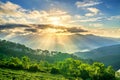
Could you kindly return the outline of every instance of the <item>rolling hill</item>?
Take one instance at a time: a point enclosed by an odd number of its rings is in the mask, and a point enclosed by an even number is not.
[[[90,60],[88,59],[82,59],[78,57],[73,54],[63,53],[55,51],[49,52],[51,51],[46,50],[42,50],[40,49],[34,50],[23,45],[16,43],[11,42],[4,40],[0,40],[0,79],[4,80],[9,79],[21,79],[21,75],[22,77],[24,75],[23,79],[31,79],[29,80],[36,79],[41,80],[41,79],[45,80],[49,79],[50,80],[61,80],[59,79],[66,80],[66,79],[73,80],[77,79],[80,80],[84,80],[89,79],[96,80],[96,78],[103,79],[105,80],[109,79],[114,80],[115,78],[115,73],[114,69],[110,66],[104,66],[104,64],[103,63],[95,62],[90,63]],[[97,77],[96,77],[96,73],[98,76]],[[101,76],[99,76],[99,75],[103,75]],[[98,71],[97,73],[95,72]],[[109,76],[104,76],[107,75]],[[92,74],[91,72],[92,70]],[[29,57],[26,57],[27,56]],[[93,76],[90,76],[91,75]]]
[[[20,58],[24,56],[28,56],[31,60],[41,61],[39,60],[45,61],[49,61],[47,62],[53,63],[58,61],[62,61],[66,59],[66,58],[81,59],[76,56],[72,54],[58,52],[56,51],[52,51],[37,49],[35,50],[25,46],[26,45],[22,45],[18,43],[11,42],[4,40],[0,40],[0,59],[2,59],[12,57],[16,57]]]
[[[93,59],[93,60],[102,62],[107,65],[112,65],[115,69],[119,69],[120,67],[120,63],[119,65],[120,61],[120,44],[117,45],[107,46],[95,49],[90,51],[84,52],[76,52],[75,54],[80,57],[86,59]]]

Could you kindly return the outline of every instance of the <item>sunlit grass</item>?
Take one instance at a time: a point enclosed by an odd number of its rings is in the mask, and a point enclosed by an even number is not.
[[[5,69],[1,69],[0,67],[0,80],[68,80],[66,79],[61,75],[55,75],[48,73],[44,73],[36,72],[32,73],[34,72],[29,72],[21,70],[17,70]]]

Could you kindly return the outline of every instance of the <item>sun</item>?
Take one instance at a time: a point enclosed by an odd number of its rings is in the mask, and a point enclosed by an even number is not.
[[[60,25],[59,21],[53,21],[52,24],[56,25]]]
[[[54,25],[58,25],[56,26],[61,25],[62,25],[62,22],[60,18],[58,17],[51,17],[50,19],[50,23]]]

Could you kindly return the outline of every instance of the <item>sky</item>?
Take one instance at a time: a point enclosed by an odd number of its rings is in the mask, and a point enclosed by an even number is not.
[[[14,11],[19,12],[18,15],[22,15],[22,13],[27,15],[28,14],[32,16],[36,15],[36,17],[44,16],[48,14],[52,15],[57,16],[57,14],[62,14],[66,15],[67,18],[72,19],[71,21],[68,21],[68,24],[78,24],[86,26],[103,26],[101,25],[108,27],[119,27],[120,23],[120,1],[118,0],[29,0],[0,0],[1,2],[1,11],[2,9],[6,10],[9,9],[13,10],[14,8]],[[33,23],[42,23],[42,21],[37,21]],[[33,21],[29,21],[27,22],[31,22]],[[11,17],[13,17],[12,14]],[[6,17],[5,15],[4,18]],[[17,15],[17,13],[15,14]],[[19,16],[15,16],[17,17]]]
[[[119,32],[120,34],[120,0],[29,0],[0,0],[0,24],[9,24],[13,23],[18,24],[50,24],[66,26],[79,26],[88,30],[89,30],[90,33],[107,36],[114,37],[120,37]],[[111,33],[111,34],[108,33],[112,32]],[[103,33],[105,34],[100,34]]]
[[[114,38],[120,38],[120,0],[0,0],[0,38],[8,40],[10,40],[14,39],[14,41],[19,42],[21,39],[21,42],[26,41],[33,46],[33,43],[39,47],[43,47],[48,49],[53,46],[53,50],[56,45],[55,44],[63,45],[62,46],[62,48],[69,48],[66,50],[74,49],[77,47],[69,36],[78,35],[78,34],[83,35],[89,35],[89,34],[98,36]],[[11,24],[26,24],[24,25],[9,25]],[[42,45],[37,45],[39,44],[34,42],[40,42],[38,43]],[[27,39],[32,39],[30,41]],[[6,26],[3,25],[6,24]]]

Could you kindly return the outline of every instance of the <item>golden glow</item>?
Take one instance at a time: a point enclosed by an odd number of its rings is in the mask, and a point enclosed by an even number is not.
[[[72,35],[68,32],[67,31],[66,29],[56,28],[47,28],[42,31],[44,32],[40,32],[39,36],[37,36],[37,40],[35,40],[39,42],[38,48],[39,47],[44,50],[45,48],[45,50],[60,51],[71,53],[78,50],[76,46],[75,46],[73,41],[71,41],[70,35]]]
[[[60,25],[60,19],[57,17],[52,17],[50,18],[51,24],[56,25]]]
[[[67,32],[67,30],[65,29],[53,28],[48,28],[44,29],[41,33],[40,31],[40,34],[50,34],[55,35],[62,34],[66,34]]]
[[[47,34],[43,34],[41,40],[40,39],[39,43],[40,41],[39,46],[40,47],[43,49],[45,49],[55,51],[61,51],[71,53],[74,51],[79,50],[77,48],[71,40],[69,36],[70,35],[61,35]]]
[[[44,32],[49,33],[57,33],[62,31],[64,30],[52,28],[48,28],[44,30]]]

